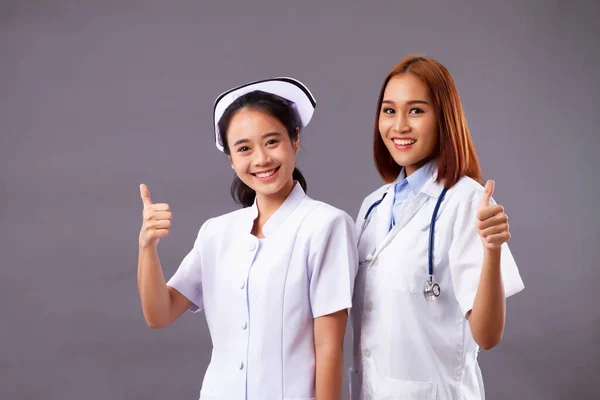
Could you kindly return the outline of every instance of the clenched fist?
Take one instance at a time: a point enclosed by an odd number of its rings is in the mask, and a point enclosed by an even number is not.
[[[139,242],[141,247],[156,246],[158,243],[160,238],[166,237],[168,234],[171,226],[172,216],[169,205],[165,203],[161,203],[153,204],[151,199],[149,190],[145,184],[140,184],[140,193],[143,204],[143,220],[139,238]]]
[[[479,205],[477,216],[477,228],[480,236],[486,249],[500,249],[503,243],[507,242],[510,238],[508,218],[504,211],[504,208],[500,205],[490,205],[490,200],[493,194],[495,183],[489,179],[486,183],[483,197]]]

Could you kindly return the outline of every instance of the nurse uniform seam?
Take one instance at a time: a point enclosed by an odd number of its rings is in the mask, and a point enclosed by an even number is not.
[[[298,234],[304,225],[304,224],[307,219],[306,217],[310,211],[315,207],[313,206],[308,210],[304,216],[296,234],[294,237],[294,244],[292,247],[292,253],[289,258],[292,258],[295,252],[297,247],[295,245],[297,240]],[[281,384],[283,397],[285,398],[285,394],[286,370],[282,365],[282,379]],[[286,268],[286,271],[283,289],[284,293],[288,283],[287,277],[289,272],[289,268]],[[284,297],[281,306],[281,313],[283,316],[283,311],[285,308],[285,303],[286,299],[284,295]],[[305,201],[306,195],[298,203],[294,209],[295,212],[299,206]],[[284,328],[284,320],[282,317],[281,322],[281,331],[283,336],[285,331]],[[284,355],[284,346],[285,340],[281,340],[281,354]],[[273,232],[274,235],[277,231],[285,222]],[[282,358],[282,363],[283,365],[283,356]]]

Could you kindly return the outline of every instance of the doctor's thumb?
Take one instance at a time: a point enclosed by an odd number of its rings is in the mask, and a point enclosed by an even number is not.
[[[144,206],[148,206],[152,204],[150,193],[148,187],[144,184],[140,184],[140,193],[142,201]]]
[[[492,180],[487,180],[486,184],[484,188],[484,194],[480,204],[480,207],[484,207],[489,206],[491,198],[493,194],[495,187],[495,182]]]

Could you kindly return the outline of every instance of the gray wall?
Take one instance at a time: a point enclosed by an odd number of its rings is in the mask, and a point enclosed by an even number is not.
[[[600,215],[597,208],[599,98],[598,3],[557,1],[468,2],[390,1],[367,2],[275,1],[33,1],[1,0],[0,11],[0,399],[196,399],[211,347],[203,315],[187,314],[166,330],[151,330],[144,324],[136,286],[137,237],[142,217],[138,183],[148,183],[154,200],[172,204],[175,227],[159,247],[167,278],[174,272],[204,219],[232,210],[228,189],[233,175],[226,158],[215,149],[211,137],[212,100],[226,88],[255,79],[284,75],[298,78],[310,86],[319,103],[314,119],[304,136],[299,165],[308,179],[310,196],[333,204],[355,216],[364,196],[381,184],[371,160],[371,134],[379,85],[389,69],[404,56],[417,51],[437,58],[449,68],[457,82],[486,178],[496,179],[495,198],[505,206],[511,221],[512,247],[527,289],[509,300],[506,333],[500,346],[480,356],[488,399],[534,399],[597,398],[600,345],[598,244]]]

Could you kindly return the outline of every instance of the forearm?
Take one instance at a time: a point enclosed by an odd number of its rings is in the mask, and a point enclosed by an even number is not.
[[[472,309],[468,317],[471,330],[475,342],[481,347],[485,349],[490,349],[499,343],[502,337],[505,323],[505,296],[500,267],[501,255],[501,249],[485,249],[480,280]]]
[[[323,345],[316,348],[316,400],[339,400],[342,398],[343,366],[343,346],[341,345]]]
[[[158,328],[166,326],[170,323],[170,297],[163,274],[156,246],[139,246],[138,270],[138,288],[140,295],[144,317],[148,325],[153,328]]]

